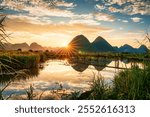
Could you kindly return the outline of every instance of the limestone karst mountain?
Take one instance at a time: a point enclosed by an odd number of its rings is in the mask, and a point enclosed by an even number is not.
[[[107,40],[100,36],[98,36],[91,44],[90,41],[83,35],[79,35],[75,37],[74,37],[69,44],[68,44],[70,48],[70,52],[75,52],[75,53],[80,51],[83,52],[114,52],[131,53],[146,53],[148,52],[148,48],[144,45],[142,45],[138,48],[135,48],[127,44],[124,45],[120,47],[114,47],[110,44],[109,43]],[[20,49],[24,51],[29,50],[58,50],[57,48],[45,47],[44,47],[39,44],[35,42],[34,42],[29,45],[26,43],[19,43],[15,44],[7,43],[4,44],[5,50],[16,50]],[[61,47],[58,49],[62,49]]]
[[[70,47],[73,48],[74,51],[81,51],[92,52],[93,50],[93,49],[88,39],[83,35],[79,35],[74,38],[72,40],[69,44]]]
[[[134,48],[131,46],[127,44],[124,45],[119,48],[118,47],[118,52],[132,53],[147,53],[148,52],[148,48],[144,45],[142,45],[138,48]]]
[[[70,47],[74,49],[72,50],[87,52],[113,52],[115,51],[113,47],[104,39],[101,37],[100,36],[95,39],[96,40],[91,43],[89,41],[84,35],[79,35],[74,38],[73,39],[69,44]]]
[[[110,43],[109,45],[109,41],[108,43],[107,40],[100,36],[98,36],[91,44],[89,41],[84,35],[79,35],[74,38],[73,39],[69,44],[70,47],[71,45],[72,50],[76,50],[78,53],[78,51],[87,52],[118,52],[133,53],[146,53],[148,52],[148,48],[144,45],[142,45],[138,48],[135,48],[127,44],[124,45],[119,48],[117,47],[113,47]]]
[[[114,52],[115,51],[113,47],[103,38],[100,36],[96,38],[95,41],[92,42],[92,46],[95,52]]]

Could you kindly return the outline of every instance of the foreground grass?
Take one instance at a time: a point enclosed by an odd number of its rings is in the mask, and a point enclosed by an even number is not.
[[[89,99],[96,100],[105,100],[110,98],[111,91],[110,93],[111,89],[110,86],[106,83],[103,76],[100,75],[102,74],[95,75],[94,73],[94,77],[93,80],[91,84],[91,91],[92,91],[89,97]]]
[[[119,73],[115,78],[113,82],[113,92],[115,95],[117,99],[124,99],[135,100],[150,99],[150,65],[148,65],[148,66],[141,70],[139,67],[135,67],[130,69],[131,70],[126,70]]]
[[[99,100],[103,99],[128,100],[149,100],[150,98],[150,64],[143,69],[138,68],[140,67],[132,67],[131,69],[127,69],[123,71],[122,71],[118,74],[117,74],[112,82],[112,86],[110,88],[110,85],[104,82],[104,80],[102,76],[95,76],[95,77],[92,83],[91,88],[91,94],[85,99],[95,99]]]

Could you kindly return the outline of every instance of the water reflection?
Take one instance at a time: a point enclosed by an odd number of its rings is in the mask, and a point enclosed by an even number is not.
[[[142,65],[137,62],[124,60],[124,62],[120,61],[121,60],[116,60],[101,58],[70,58],[72,59],[64,60],[50,60],[45,63],[44,64],[44,68],[39,70],[38,68],[32,69],[25,71],[27,75],[27,77],[23,77],[23,75],[20,77],[16,78],[15,79],[13,75],[4,74],[6,75],[0,75],[0,87],[4,84],[10,81],[12,81],[11,85],[5,90],[5,94],[8,95],[14,92],[19,95],[25,93],[24,89],[26,89],[31,85],[29,84],[33,84],[35,90],[37,91],[41,91],[57,89],[59,88],[59,83],[64,88],[62,89],[73,91],[79,91],[88,90],[89,86],[89,82],[92,80],[93,76],[93,71],[96,75],[99,72],[105,79],[109,81],[113,79],[116,74],[117,73],[118,73],[120,69],[118,68],[131,68],[131,66],[137,65],[142,67]]]
[[[81,59],[75,58],[71,58],[73,59],[68,59],[68,63],[70,64],[73,69],[79,72],[81,72],[85,71],[88,67],[90,65],[94,66],[97,71],[99,71],[103,70],[106,66],[112,62],[112,60],[111,59],[99,58],[96,60],[87,59],[87,60],[80,58]]]
[[[75,60],[71,59],[69,59],[68,62],[74,70],[79,71],[77,72],[82,72],[86,70],[87,69],[89,65],[87,64],[80,63]]]
[[[95,70],[99,72],[99,71],[103,71],[104,68],[110,68],[115,69],[114,72],[117,69],[121,69],[130,68],[133,66],[137,66],[141,67],[143,65],[139,63],[134,61],[124,60],[123,61],[107,59],[103,58],[92,59],[84,58],[70,58],[72,59],[67,59],[67,63],[63,64],[63,66],[56,65],[54,61],[49,61],[51,62],[46,63],[44,67],[41,68],[43,69],[35,68],[23,70],[20,70],[13,74],[1,74],[0,77],[0,84],[5,84],[11,81],[12,82],[17,81],[19,82],[28,80],[34,78],[41,78],[43,77],[48,78],[57,76],[57,73],[61,72],[65,72],[66,75],[70,75],[70,76],[74,77],[73,74],[66,73],[71,69],[69,67],[65,67],[65,66],[69,66],[73,68],[73,70],[74,70],[81,73],[88,69],[90,69],[91,66],[93,66]],[[53,64],[49,65],[48,63],[52,63],[54,62],[54,66]],[[23,74],[17,74],[20,73],[25,73],[25,75]],[[46,69],[43,68],[46,67]],[[65,61],[60,61],[63,62]],[[42,71],[44,72],[39,72]],[[60,77],[62,77],[61,75]]]
[[[21,70],[17,70],[13,73],[4,73],[0,75],[0,84],[5,84],[11,81],[11,82],[18,81],[18,82],[25,81],[32,78],[36,78],[39,74],[39,68],[37,67],[38,68],[27,69]]]

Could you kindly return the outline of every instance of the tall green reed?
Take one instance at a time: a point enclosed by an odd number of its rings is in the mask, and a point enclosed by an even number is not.
[[[150,84],[149,86],[150,82],[150,65],[147,66],[143,69],[141,69],[138,67],[137,66],[130,69],[126,69],[126,70],[121,72],[117,75],[115,77],[113,83],[113,91],[116,95],[117,99],[124,99],[135,100],[150,99]]]

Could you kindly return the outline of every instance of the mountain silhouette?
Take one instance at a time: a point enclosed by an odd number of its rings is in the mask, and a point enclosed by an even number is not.
[[[38,44],[34,42],[34,44],[33,42],[30,46],[26,43],[19,43],[15,44],[7,43],[4,44],[4,49],[7,50],[16,50],[20,49],[24,51],[31,50],[29,49],[36,50],[45,50],[45,48]]]
[[[8,50],[19,50],[17,49],[28,50],[29,49],[29,45],[26,43],[16,43],[18,44],[5,43],[4,46],[5,49]]]
[[[13,48],[16,50],[22,48],[23,50],[27,50],[29,47],[30,46],[26,43],[22,43],[20,44],[13,44],[12,47]]]
[[[69,46],[73,49],[71,50],[76,50],[78,53],[78,51],[87,52],[114,52],[115,50],[104,38],[100,37],[100,36],[95,39],[96,40],[91,43],[89,41],[84,35],[79,35],[74,38],[73,39],[69,44]]]
[[[126,44],[122,46],[118,49],[118,52],[129,52],[133,53],[135,51],[133,47],[127,44]]]
[[[40,45],[34,42],[35,43],[31,43],[30,48],[32,50],[43,50],[44,48]]]
[[[124,45],[120,47],[120,48],[116,46],[115,47],[111,47],[113,46],[107,42],[104,38],[100,36],[98,37],[91,43],[89,41],[84,35],[79,35],[75,37],[74,37],[70,43],[68,45],[70,48],[70,53],[77,53],[81,51],[82,52],[112,52],[129,53],[146,53],[148,52],[148,48],[144,45],[142,45],[138,48],[134,48],[131,46],[127,44]],[[62,48],[60,47],[53,48],[49,47],[44,47],[35,42],[34,42],[30,44],[30,46],[26,43],[16,43],[18,44],[5,43],[4,46],[5,50],[16,50],[20,49],[24,51],[31,50],[62,50]]]
[[[141,53],[147,53],[148,52],[148,48],[144,45],[142,45],[138,48],[138,52]]]
[[[131,46],[127,44],[124,45],[119,48],[118,47],[118,52],[132,53],[147,53],[148,52],[148,48],[144,45],[142,45],[138,48],[134,48]]]
[[[114,52],[115,50],[105,39],[100,36],[96,38],[95,41],[92,42],[92,46],[95,52]]]
[[[103,37],[99,36],[91,43],[89,41],[84,35],[79,35],[74,38],[73,39],[69,44],[69,45],[72,49],[73,51],[80,52],[78,51],[85,52],[114,52],[129,53],[146,53],[148,52],[148,48],[144,45],[142,45],[138,48],[134,48],[131,46],[127,44],[124,45],[119,48],[117,47],[112,47],[112,45],[107,42]]]
[[[73,39],[69,44],[70,47],[73,48],[74,51],[84,51],[88,52],[92,51],[92,47],[88,39],[83,35],[79,35],[74,38]]]

